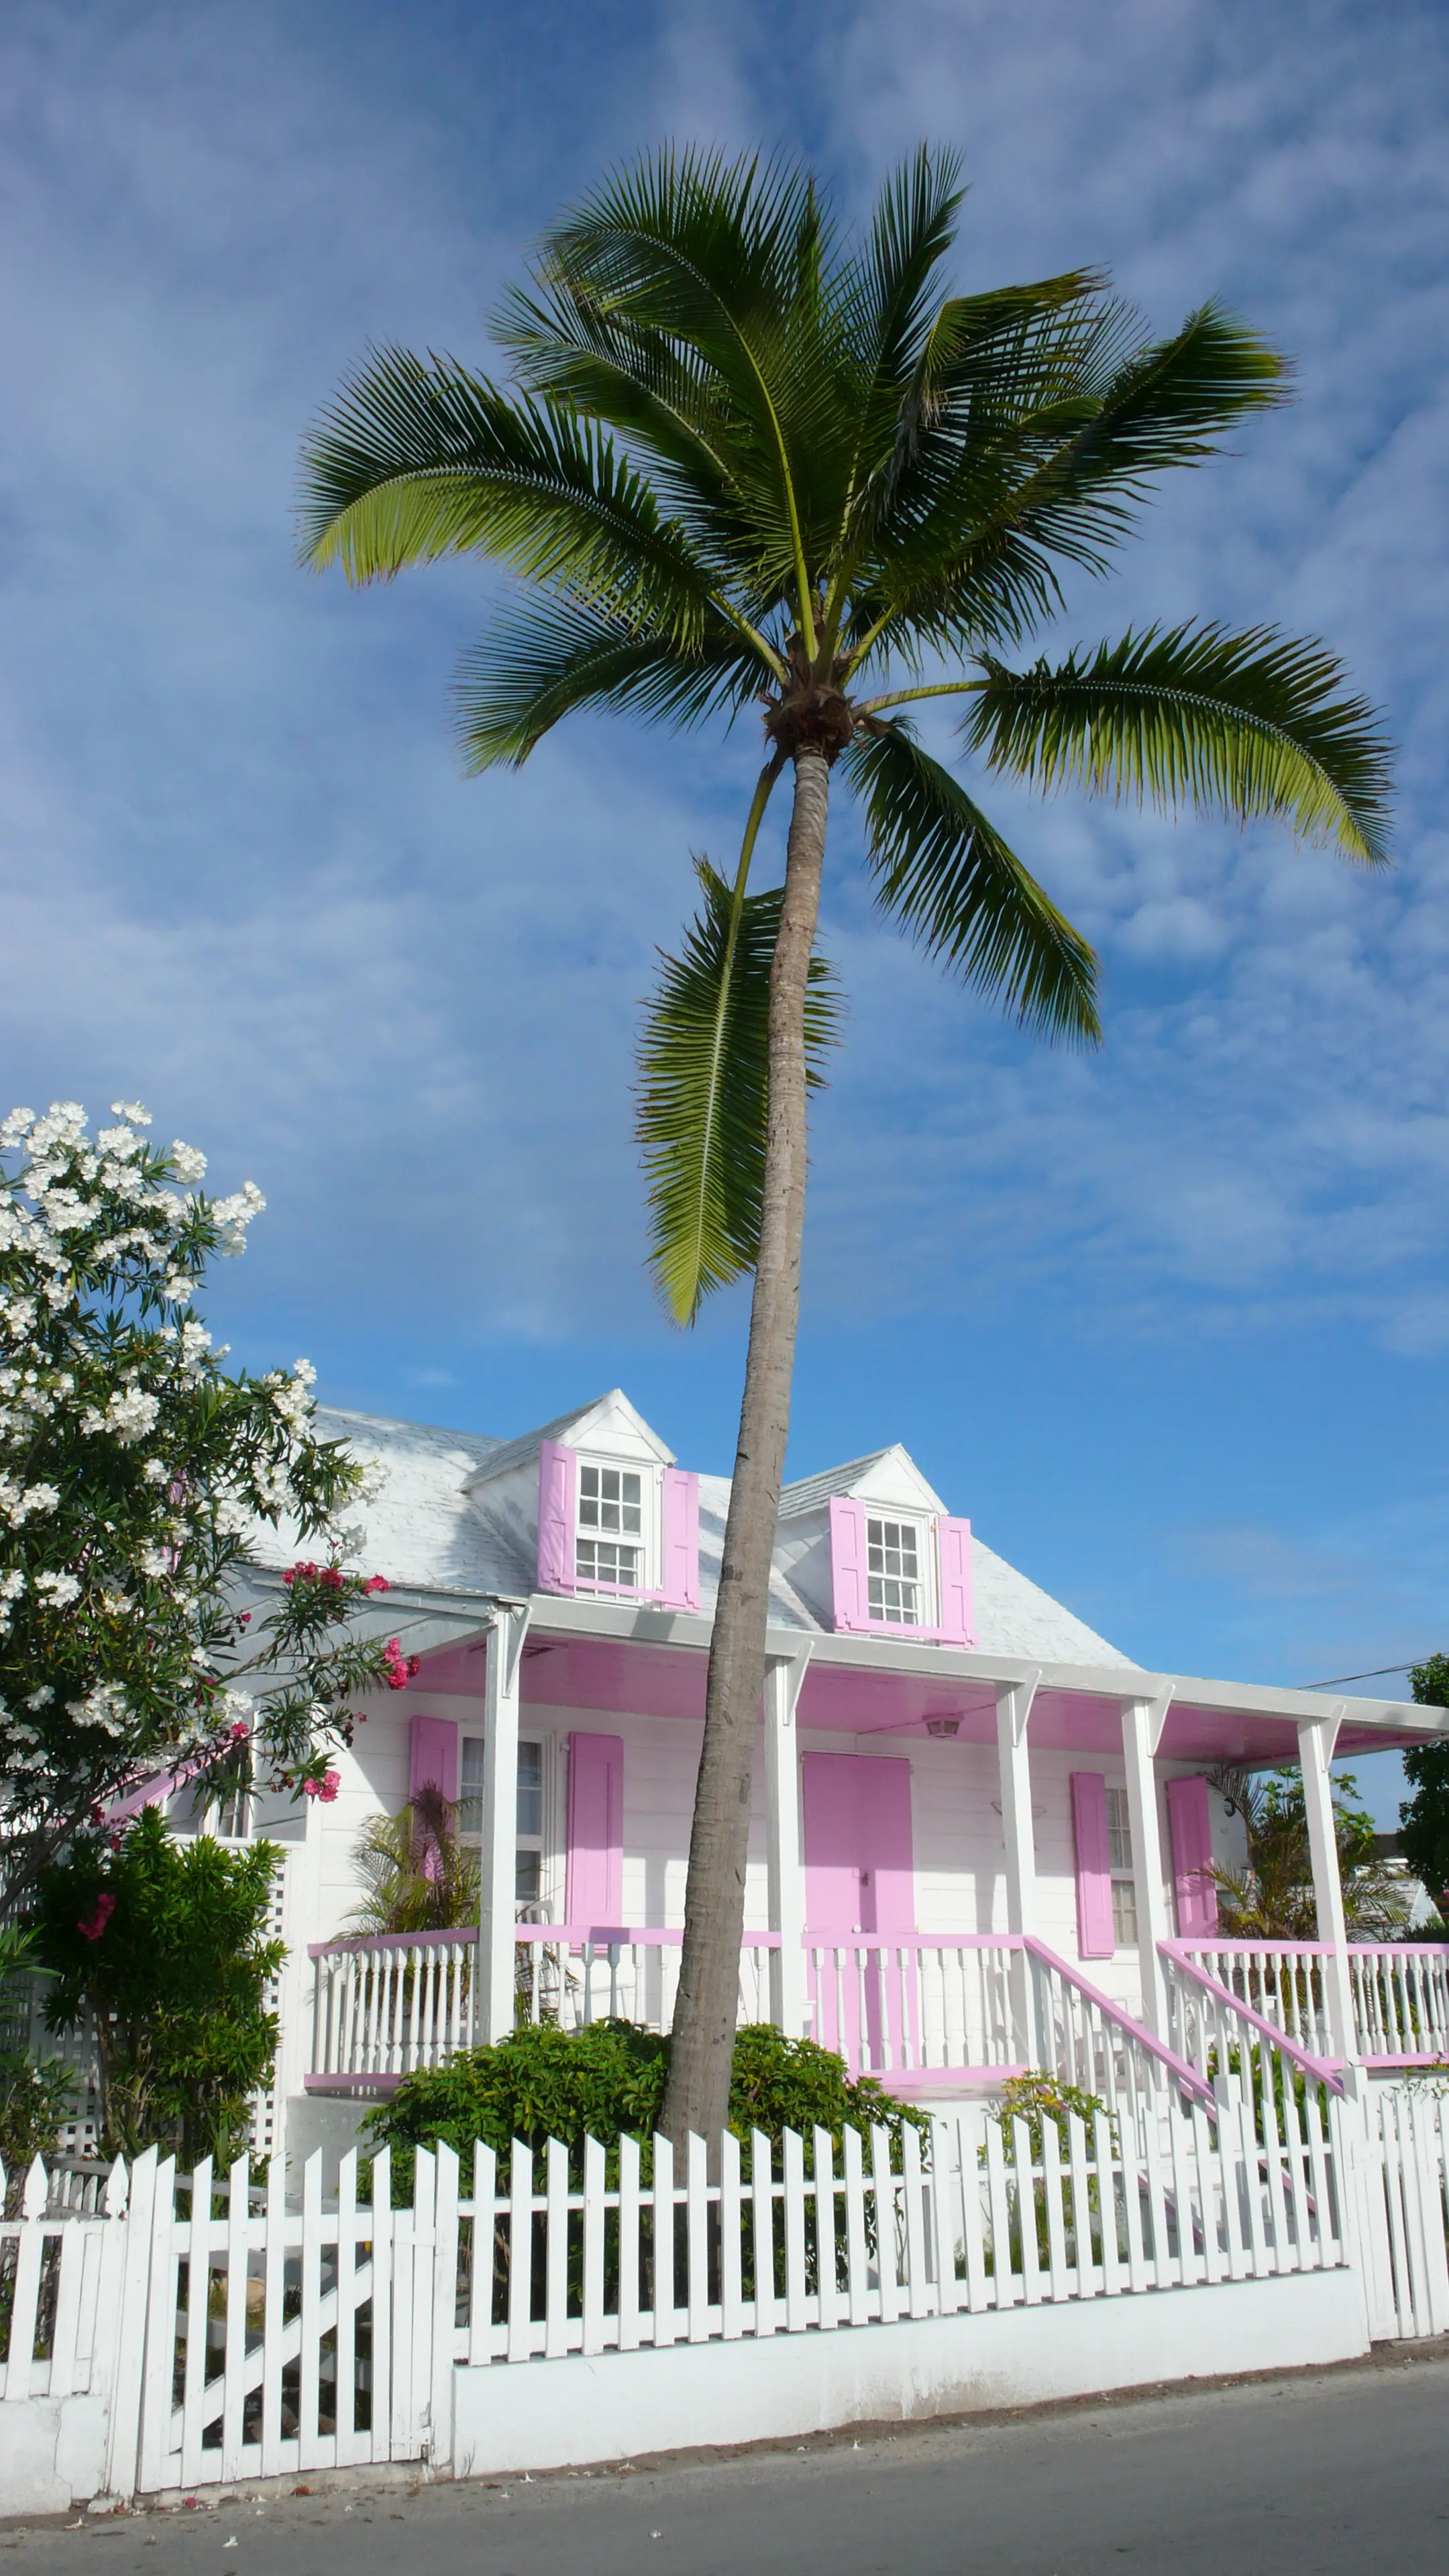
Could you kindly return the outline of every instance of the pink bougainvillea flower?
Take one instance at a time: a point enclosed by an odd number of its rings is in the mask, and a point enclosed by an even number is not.
[[[76,1928],[83,1938],[93,1942],[101,1937],[115,1909],[116,1897],[112,1892],[103,1889],[98,1895],[93,1915],[88,1919],[78,1920]]]
[[[368,1578],[363,1587],[364,1594],[369,1595],[374,1593],[387,1591],[391,1588],[389,1582],[380,1575],[375,1574]]]

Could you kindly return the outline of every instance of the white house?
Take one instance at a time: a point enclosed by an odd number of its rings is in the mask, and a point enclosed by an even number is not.
[[[1091,2076],[1106,2043],[1200,2066],[1225,2013],[1264,2014],[1315,2067],[1399,2066],[1449,2049],[1441,1951],[1347,1946],[1330,1817],[1328,1767],[1335,1756],[1410,1744],[1449,1730],[1444,1711],[1160,1674],[1140,1667],[985,1546],[897,1445],[786,1487],[779,1520],[746,1891],[740,2011],[825,2040],[902,2091],[959,2099],[1030,2063]],[[340,1412],[319,1421],[384,1471],[367,1515],[365,1565],[390,1581],[377,1613],[421,1665],[409,1689],[370,1700],[332,1804],[259,1801],[246,1824],[288,1847],[281,1916],[289,1943],[276,2117],[285,2107],[289,2151],[350,2136],[363,2107],[410,2069],[512,2027],[517,2011],[545,2006],[569,2021],[615,2009],[667,2027],[676,1968],[706,1663],[729,1486],[681,1467],[620,1390],[511,1441]],[[1304,1766],[1323,1941],[1316,1946],[1223,1943],[1209,1865],[1239,1856],[1237,1823],[1206,1776],[1216,1764]],[[461,1829],[481,1847],[482,1919],[445,1935],[363,1941],[350,1932],[360,1831],[429,1780],[458,1802]]]

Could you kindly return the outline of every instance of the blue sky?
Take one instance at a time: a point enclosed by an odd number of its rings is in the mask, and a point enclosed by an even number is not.
[[[1446,1645],[1449,1390],[1445,484],[1449,29],[1439,6],[1224,0],[841,0],[829,27],[803,7],[531,0],[529,7],[12,0],[0,28],[4,441],[0,462],[0,851],[7,964],[0,1031],[5,1100],[136,1095],[210,1154],[219,1187],[255,1176],[271,1203],[216,1310],[242,1357],[313,1357],[332,1400],[507,1433],[619,1380],[689,1461],[728,1467],[742,1343],[738,1302],[683,1340],[651,1308],[627,1099],[635,1002],[688,903],[690,851],[730,848],[756,747],[580,725],[515,776],[463,781],[447,734],[447,683],[489,597],[476,570],[451,566],[360,597],[296,571],[290,514],[300,431],[369,339],[486,355],[486,313],[540,225],[608,160],[668,137],[808,150],[849,215],[923,134],[958,146],[971,181],[959,275],[975,285],[1100,262],[1163,330],[1209,294],[1230,299],[1296,358],[1296,407],[1245,429],[1232,456],[1166,492],[1112,582],[1070,599],[1062,640],[1199,612],[1320,632],[1385,708],[1402,757],[1397,871],[1372,883],[1279,839],[1003,792],[983,800],[1103,953],[1109,1042],[1089,1064],[1032,1047],[944,984],[871,915],[848,814],[837,829],[825,935],[852,997],[848,1038],[818,1117],[793,1465],[802,1472],[898,1436],[982,1535],[1144,1661],[1181,1672],[1312,1681]]]

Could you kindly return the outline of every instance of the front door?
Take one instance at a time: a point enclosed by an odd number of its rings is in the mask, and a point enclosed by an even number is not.
[[[810,1753],[802,1761],[807,1938],[816,2039],[845,2056],[853,2071],[886,2071],[910,2062],[915,1982],[909,1955],[891,1946],[915,1930],[910,1764],[905,1759]]]

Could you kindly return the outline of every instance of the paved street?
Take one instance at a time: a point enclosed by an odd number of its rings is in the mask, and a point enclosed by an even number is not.
[[[0,2531],[19,2576],[190,2576],[191,2569],[267,2571],[267,2576],[372,2576],[406,2563],[446,2576],[764,2576],[777,2569],[805,2576],[960,2576],[1122,2576],[1123,2563],[1178,2576],[1229,2570],[1233,2575],[1444,2576],[1449,2557],[1449,2359],[1436,2356],[1181,2395],[1046,2412],[971,2426],[934,2427],[700,2462],[405,2492],[350,2488],[63,2528]]]

